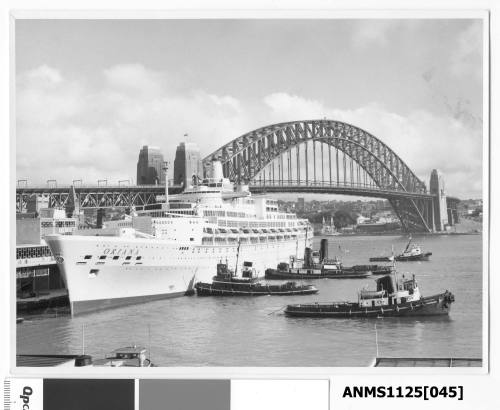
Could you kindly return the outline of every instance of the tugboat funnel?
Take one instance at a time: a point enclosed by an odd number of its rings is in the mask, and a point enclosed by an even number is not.
[[[328,239],[322,239],[320,245],[320,262],[322,262],[328,259]]]
[[[312,253],[312,249],[308,247],[305,248],[304,257],[304,266],[305,268],[309,268],[313,266]]]

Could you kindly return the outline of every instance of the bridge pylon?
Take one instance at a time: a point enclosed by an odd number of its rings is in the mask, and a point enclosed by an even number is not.
[[[442,231],[446,228],[444,227],[449,224],[448,212],[447,199],[445,188],[444,178],[442,172],[437,169],[433,169],[431,173],[429,188],[430,186],[430,192],[433,196],[433,206],[434,226],[434,230],[438,231]]]

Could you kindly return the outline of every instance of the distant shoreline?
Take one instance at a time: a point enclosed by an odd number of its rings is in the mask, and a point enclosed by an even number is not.
[[[385,232],[369,233],[353,233],[334,235],[330,235],[314,234],[314,237],[323,237],[327,238],[359,236],[402,236],[407,237],[410,233],[401,232]],[[482,235],[482,232],[431,232],[427,233],[423,232],[417,233],[411,233],[411,236],[446,236],[469,235]]]

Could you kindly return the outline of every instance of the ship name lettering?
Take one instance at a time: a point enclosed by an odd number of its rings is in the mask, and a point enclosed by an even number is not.
[[[110,254],[111,255],[124,255],[128,254],[133,255],[138,255],[139,253],[139,249],[133,249],[119,248],[121,249],[113,248],[114,249],[109,248],[105,248],[102,252],[106,255]]]

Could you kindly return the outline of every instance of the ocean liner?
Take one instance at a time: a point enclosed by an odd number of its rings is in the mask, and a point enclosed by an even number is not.
[[[223,176],[221,162],[213,161],[210,177],[185,189],[181,194],[169,196],[166,189],[165,200],[157,209],[136,210],[128,220],[110,222],[106,228],[101,230],[81,230],[72,235],[46,235],[46,241],[59,267],[68,290],[72,315],[107,308],[183,295],[187,292],[191,292],[196,281],[209,281],[220,260],[226,260],[231,266],[235,266],[238,244],[240,244],[240,261],[252,260],[257,270],[263,271],[267,267],[288,259],[293,255],[297,258],[303,258],[304,249],[311,246],[312,228],[307,220],[297,218],[295,214],[280,211],[276,200],[251,195],[247,186],[235,186]]]

